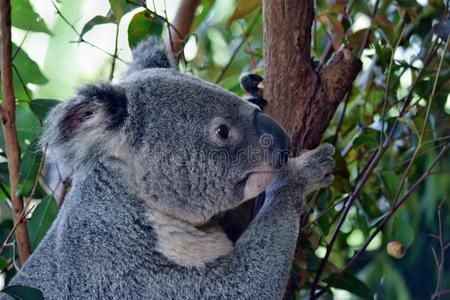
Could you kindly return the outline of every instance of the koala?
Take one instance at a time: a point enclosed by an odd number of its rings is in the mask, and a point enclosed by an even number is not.
[[[284,129],[256,106],[217,86],[178,71],[162,42],[150,39],[141,43],[133,52],[133,63],[119,82],[82,86],[72,99],[55,107],[45,121],[42,141],[52,159],[73,169],[73,184],[53,224],[39,246],[10,283],[35,287],[42,291],[47,299],[281,299],[287,282],[296,245],[303,197],[312,190],[330,185],[334,163],[332,157],[334,150],[331,145],[323,145],[296,158],[289,158],[290,140]],[[235,242],[230,241],[216,218],[264,191],[267,200],[249,226]]]

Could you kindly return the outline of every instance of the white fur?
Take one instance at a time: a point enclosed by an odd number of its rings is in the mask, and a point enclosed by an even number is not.
[[[188,267],[201,267],[208,263],[231,253],[233,249],[233,245],[220,226],[216,225],[201,227],[196,227],[188,223],[162,213],[157,210],[152,209],[147,212],[147,216],[151,221],[157,236],[157,245],[156,249],[167,258],[180,265]]]

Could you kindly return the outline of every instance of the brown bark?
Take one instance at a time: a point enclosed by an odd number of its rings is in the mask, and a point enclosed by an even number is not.
[[[17,187],[19,179],[20,163],[20,149],[16,130],[15,107],[15,98],[13,86],[11,43],[11,8],[9,0],[0,0],[0,11],[1,17],[0,21],[1,43],[1,72],[3,99],[1,110],[1,114],[6,147],[6,152],[8,160],[8,165],[10,184],[10,191],[13,210],[13,215],[14,223],[17,224],[15,232],[20,262],[23,265],[29,256],[31,252],[26,222],[23,219],[23,198],[17,195]]]
[[[182,57],[182,53],[184,45],[184,39],[190,32],[193,21],[197,7],[199,3],[199,0],[182,0],[178,8],[175,18],[171,24],[177,29],[173,31],[169,26],[170,33],[170,37],[172,45],[172,50],[176,59],[180,59]]]
[[[314,0],[263,0],[264,26],[265,73],[264,88],[264,98],[269,102],[265,111],[281,123],[288,132],[292,140],[293,154],[298,154],[301,149],[313,149],[320,143],[322,136],[344,95],[351,89],[352,83],[361,68],[361,62],[351,54],[350,49],[344,48],[337,52],[331,60],[319,70],[313,64],[311,56],[311,30],[314,17]],[[284,298],[289,299],[292,287],[289,282]],[[302,253],[301,249],[297,249],[296,254]],[[295,258],[301,261],[301,256]]]
[[[311,29],[314,16],[312,0],[299,1],[295,0],[264,0],[263,5],[264,19],[265,67],[264,98],[269,102],[266,111],[281,123],[286,129],[292,138],[294,155],[302,148],[309,149],[316,147],[320,142],[322,135],[342,98],[350,88],[354,79],[361,68],[361,62],[352,56],[350,50],[345,48],[338,52],[330,63],[317,70],[313,67],[310,48],[311,40]]]

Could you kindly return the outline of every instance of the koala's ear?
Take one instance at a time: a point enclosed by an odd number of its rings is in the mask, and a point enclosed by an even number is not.
[[[170,68],[177,69],[174,57],[161,39],[154,38],[150,38],[140,43],[132,52],[133,54],[133,61],[129,69],[125,75],[125,77],[134,72],[150,68]]]
[[[122,87],[108,83],[100,85],[86,85],[80,88],[74,98],[58,105],[50,112],[44,124],[44,130],[41,142],[44,148],[46,147],[52,160],[63,163],[69,167],[76,169],[82,166],[89,166],[100,157],[113,151],[123,140],[121,130],[128,115],[127,108],[127,100],[125,91]]]
[[[262,77],[256,74],[246,73],[240,76],[240,83],[241,87],[245,92],[249,94],[249,96],[244,96],[244,100],[248,101],[258,106],[262,112],[267,102],[263,97],[263,89],[261,86],[263,79]]]

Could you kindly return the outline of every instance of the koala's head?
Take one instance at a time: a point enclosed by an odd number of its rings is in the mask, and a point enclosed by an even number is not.
[[[79,89],[75,97],[52,110],[46,122],[43,141],[56,161],[60,161],[73,168],[75,176],[83,175],[99,161],[105,164],[120,161],[121,170],[130,192],[143,199],[150,207],[185,221],[195,224],[203,223],[215,215],[235,207],[244,201],[259,194],[272,182],[287,159],[290,143],[286,132],[274,121],[262,113],[258,107],[219,87],[176,70],[164,46],[159,41],[149,40],[139,45],[133,52],[134,61],[123,79],[117,84],[88,85]]]

